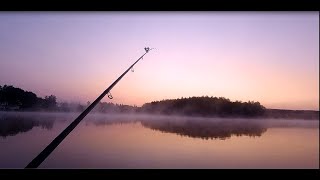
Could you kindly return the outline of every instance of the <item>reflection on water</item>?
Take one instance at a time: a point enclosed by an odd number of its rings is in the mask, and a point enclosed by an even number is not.
[[[139,115],[141,116],[91,114],[86,117],[53,152],[43,163],[39,168],[319,168],[319,121],[256,119],[183,118],[179,117],[157,116]],[[73,121],[77,114],[64,113],[0,113],[0,141],[0,168],[6,168],[15,167],[22,168],[28,163],[66,127]]]
[[[50,130],[53,127],[54,121],[48,119],[44,119],[42,120],[36,117],[26,116],[18,116],[20,115],[15,116],[5,115],[1,115],[0,118],[0,136],[4,137],[9,136],[13,136],[17,134],[22,132],[26,132],[30,130],[34,127],[40,126],[42,128]]]
[[[182,118],[180,119],[172,119],[168,118],[159,120],[150,119],[146,119],[134,120],[130,121],[124,120],[118,117],[118,118],[106,121],[107,120],[94,120],[90,122],[98,126],[103,125],[122,124],[140,122],[144,127],[149,128],[153,130],[157,130],[166,133],[174,133],[179,135],[191,137],[195,138],[210,139],[225,139],[230,137],[233,135],[239,136],[243,135],[250,136],[261,136],[267,129],[260,123],[252,121],[241,121],[219,120],[191,120],[193,119],[186,120]],[[86,122],[87,126],[90,123]]]
[[[67,116],[66,117],[64,113],[62,116],[58,114],[52,113],[25,113],[17,112],[19,113],[10,112],[6,112],[4,113],[0,113],[0,136],[4,137],[17,135],[17,134],[29,131],[34,127],[40,127],[44,129],[50,130],[53,126],[55,121],[64,121]]]
[[[135,117],[120,115],[112,116],[90,115],[90,121],[86,120],[85,125],[92,123],[98,126],[103,125],[122,124],[140,122],[144,127],[160,131],[166,133],[173,133],[184,136],[206,139],[224,139],[229,138],[233,135],[240,136],[244,135],[245,136],[260,137],[265,131],[266,133],[268,127],[293,127],[314,128],[318,128],[318,121],[311,121],[287,120],[283,121],[277,120],[269,120],[265,121],[257,120],[231,119],[211,119],[172,117],[162,117],[140,116]],[[13,136],[19,133],[28,131],[35,127],[40,127],[48,130],[52,129],[53,125],[55,121],[61,121],[72,120],[70,115],[69,117],[64,114],[58,116],[54,113],[48,114],[40,114],[34,115],[34,113],[0,113],[0,136],[4,137],[9,136]]]
[[[171,119],[167,119],[169,118],[159,120],[149,119],[126,119],[123,117],[116,116],[108,119],[101,117],[95,117],[93,121],[85,121],[86,125],[92,123],[98,126],[103,125],[122,124],[129,123],[140,122],[144,127],[163,132],[173,133],[181,135],[190,137],[206,139],[210,138],[211,139],[216,138],[223,139],[231,137],[231,135],[242,136],[240,135],[255,136],[261,136],[267,129],[260,123],[252,121],[240,121],[216,120],[212,121],[204,120],[199,120]],[[9,136],[13,136],[17,134],[22,132],[26,132],[30,130],[34,127],[40,127],[48,130],[52,129],[54,123],[56,119],[62,120],[61,117],[53,116],[49,116],[45,117],[28,115],[18,114],[13,115],[11,114],[2,114],[0,117],[0,136],[4,137]]]
[[[319,128],[319,121],[290,120],[274,120],[270,119],[266,120],[249,119],[238,119],[216,118],[212,119],[204,118],[197,118],[175,117],[168,117],[160,116],[162,117],[152,116],[154,117],[147,116],[135,117],[133,118],[129,116],[115,116],[117,117],[101,118],[102,117],[91,118],[90,121],[86,121],[86,125],[92,123],[98,126],[102,125],[123,124],[128,123],[137,122],[141,123],[144,127],[159,131],[165,133],[173,133],[178,135],[204,139],[225,139],[229,138],[234,135],[237,136],[242,136],[259,137],[270,128]]]
[[[255,122],[245,123],[229,121],[194,121],[190,120],[186,121],[172,121],[168,120],[163,122],[161,121],[141,121],[142,125],[148,128],[161,131],[162,132],[167,132],[196,138],[209,139],[207,138],[214,139],[224,139],[229,138],[233,135],[239,136],[243,135],[250,136],[261,136],[267,129],[260,124]]]

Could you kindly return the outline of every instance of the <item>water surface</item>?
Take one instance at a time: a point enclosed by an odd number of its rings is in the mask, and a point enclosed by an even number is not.
[[[49,156],[38,168],[319,168],[319,120],[250,119],[206,118],[197,118],[139,115],[121,115],[91,114],[86,117]],[[23,168],[51,142],[54,138],[72,122],[78,115],[74,113],[24,113],[0,112],[0,168]]]

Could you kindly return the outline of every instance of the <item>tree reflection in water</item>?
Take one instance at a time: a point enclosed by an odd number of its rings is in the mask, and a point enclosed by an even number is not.
[[[233,135],[238,136],[243,136],[258,137],[262,135],[268,129],[261,122],[254,120],[244,120],[234,119],[236,120],[224,119],[215,120],[213,119],[203,119],[205,120],[188,118],[189,119],[179,118],[161,118],[157,119],[139,118],[135,118],[130,120],[119,117],[121,118],[101,119],[96,119],[90,122],[98,126],[105,125],[120,125],[130,123],[140,123],[143,127],[159,131],[166,133],[174,133],[179,135],[191,137],[195,138],[210,139],[225,139],[229,138]]]
[[[206,139],[226,139],[232,136],[241,136],[260,137],[268,128],[283,127],[288,128],[292,127],[311,128],[319,128],[319,121],[284,120],[264,119],[246,119],[236,118],[232,119],[228,118],[204,118],[190,117],[168,116],[140,115],[111,115],[91,114],[84,121],[85,125],[93,124],[97,126],[106,125],[119,125],[131,123],[140,123],[143,127],[166,133],[173,133],[184,136]],[[20,113],[16,112],[8,113],[0,113],[0,137],[13,136],[20,133],[29,131],[34,127],[39,127],[47,130],[51,130],[55,122],[59,121],[60,122],[72,120],[78,115],[75,113],[28,113],[24,112]]]
[[[21,133],[29,131],[34,127],[41,127],[41,128],[49,130],[53,128],[54,121],[56,120],[56,116],[46,116],[44,117],[39,115],[35,116],[31,114],[30,115],[22,114],[16,113],[18,114],[0,114],[0,136],[4,138],[8,136],[13,136],[18,134]]]
[[[224,121],[196,121],[188,120],[186,121],[141,121],[141,124],[145,127],[163,132],[179,134],[179,135],[191,137],[195,138],[210,139],[225,139],[229,138],[233,135],[238,136],[242,136],[242,135],[254,137],[257,136],[261,136],[265,131],[266,133],[267,128],[262,126],[262,124],[255,122],[249,121],[245,122],[229,121],[228,120]]]

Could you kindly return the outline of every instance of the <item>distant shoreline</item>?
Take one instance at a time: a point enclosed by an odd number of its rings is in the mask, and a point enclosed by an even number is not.
[[[188,118],[204,118],[209,119],[211,118],[228,119],[232,118],[237,119],[278,119],[285,120],[283,119],[290,120],[319,120],[319,111],[311,110],[293,110],[273,109],[266,109],[266,113],[264,115],[255,117],[251,117],[221,116],[200,116],[174,115],[176,114],[168,115],[164,114],[146,113],[127,112],[119,113],[120,112],[113,113],[91,112],[87,115],[101,115],[122,116],[126,116],[130,115],[137,116],[151,116],[168,117],[177,118],[181,117]],[[76,116],[80,114],[82,112],[76,111],[65,112],[59,111],[23,111],[19,110],[11,111],[6,111],[0,110],[0,114],[3,113],[34,113],[65,114],[73,114]]]
[[[266,108],[258,102],[252,101],[245,102],[239,101],[231,101],[230,99],[223,97],[204,96],[198,97],[193,96],[191,97],[183,97],[175,99],[167,99],[145,103],[140,107],[121,104],[116,104],[109,102],[100,102],[94,107],[90,113],[95,113],[97,112],[105,114],[115,113],[122,114],[142,114],[176,116],[194,117],[223,118],[245,118],[249,119],[254,118],[265,118],[300,119],[319,119],[319,111],[311,110],[296,110],[274,109],[268,109]],[[35,93],[11,86],[5,85],[0,87],[0,111],[9,112],[73,112],[81,114],[91,103],[88,101],[86,105],[80,104],[75,104],[64,102],[58,104],[56,96],[51,95],[44,98],[38,97]]]
[[[266,110],[263,116],[264,117],[269,118],[267,117],[276,118],[290,119],[294,118],[297,119],[314,120],[319,120],[319,111],[311,110],[293,110],[275,109],[266,109]]]

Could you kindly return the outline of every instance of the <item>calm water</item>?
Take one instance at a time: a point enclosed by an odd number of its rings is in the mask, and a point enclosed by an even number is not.
[[[93,114],[87,116],[67,137],[40,166],[40,168],[319,168],[319,121],[309,120],[235,119],[184,118],[174,117],[138,115],[117,115]],[[79,114],[67,113],[8,113],[0,112],[0,168],[23,168],[37,155],[65,128],[76,118]]]

